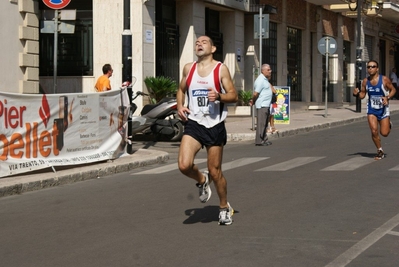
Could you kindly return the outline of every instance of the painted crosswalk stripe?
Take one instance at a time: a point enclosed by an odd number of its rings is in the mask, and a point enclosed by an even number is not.
[[[394,167],[388,170],[392,171],[398,171],[399,169],[399,165],[398,165]]]
[[[254,163],[264,160],[269,159],[269,157],[251,157],[247,158],[243,158],[239,159],[229,162],[223,162],[222,167],[222,171],[226,171],[232,169],[240,167]],[[200,170],[202,171],[202,172],[206,170],[206,168]]]
[[[355,158],[351,158],[345,161],[328,167],[321,170],[322,171],[350,171],[355,170],[361,167],[376,161],[372,158],[362,157],[353,157]]]
[[[256,170],[257,171],[285,171],[304,165],[317,161],[326,157],[298,157],[291,160],[285,161],[282,163],[277,164]]]
[[[133,175],[152,174],[154,174],[163,173],[175,170],[178,170],[178,164],[176,163],[172,163],[174,164],[168,164],[168,165],[150,169],[145,171],[134,173],[130,174]],[[199,164],[207,161],[207,159],[196,159],[195,162],[195,164]]]

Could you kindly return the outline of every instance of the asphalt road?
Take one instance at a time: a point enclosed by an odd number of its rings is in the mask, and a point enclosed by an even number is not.
[[[228,181],[229,201],[236,211],[233,226],[218,226],[218,199],[215,192],[207,204],[198,202],[198,193],[193,181],[180,174],[176,167],[178,143],[157,143],[148,145],[149,149],[164,149],[170,153],[169,163],[136,169],[132,172],[8,197],[0,199],[0,221],[1,231],[0,256],[1,266],[86,266],[290,266],[300,267],[321,266],[399,266],[399,164],[397,148],[399,141],[399,116],[393,116],[394,126],[391,135],[383,140],[383,147],[388,157],[379,161],[372,160],[376,150],[372,142],[367,124],[363,122],[275,140],[270,147],[255,147],[252,142],[229,143],[225,148],[223,170]],[[198,154],[199,168],[205,168],[205,150]]]

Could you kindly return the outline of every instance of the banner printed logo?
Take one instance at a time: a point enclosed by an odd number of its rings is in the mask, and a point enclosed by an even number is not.
[[[39,113],[40,117],[42,120],[46,128],[47,128],[47,125],[50,119],[50,108],[45,94],[43,94],[42,100],[42,104],[40,108],[39,109]]]

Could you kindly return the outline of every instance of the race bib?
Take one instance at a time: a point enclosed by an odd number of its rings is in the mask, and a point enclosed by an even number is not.
[[[196,89],[192,90],[192,96],[191,94],[192,100],[192,104],[193,104],[190,108],[190,109],[195,115],[200,114],[213,114],[214,108],[213,109],[213,105],[210,104],[208,97],[208,89],[204,89],[200,88],[202,89]]]
[[[382,109],[384,107],[383,104],[382,97],[380,96],[371,96],[370,99],[371,107],[374,109]]]

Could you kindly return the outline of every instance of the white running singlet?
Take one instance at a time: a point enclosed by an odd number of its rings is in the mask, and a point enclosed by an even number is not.
[[[225,120],[227,116],[227,105],[219,101],[211,102],[208,99],[208,88],[211,88],[219,93],[225,93],[220,80],[220,69],[223,63],[218,62],[210,74],[204,78],[200,76],[197,71],[197,62],[194,62],[190,69],[187,79],[187,84],[188,106],[191,112],[188,116],[188,118],[207,128],[211,128],[217,124]]]

